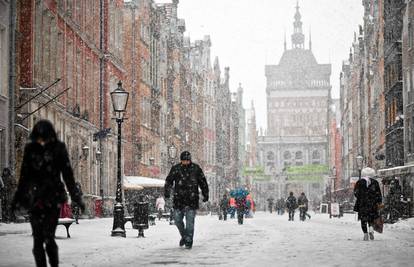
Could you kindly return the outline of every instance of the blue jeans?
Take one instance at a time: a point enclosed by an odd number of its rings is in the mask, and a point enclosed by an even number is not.
[[[174,215],[175,223],[179,231],[181,236],[185,241],[186,244],[191,245],[192,245],[193,241],[194,231],[194,224],[195,220],[196,210],[186,207],[186,208],[179,210],[178,209],[174,210],[175,214]],[[183,220],[185,216],[186,219],[185,226]]]

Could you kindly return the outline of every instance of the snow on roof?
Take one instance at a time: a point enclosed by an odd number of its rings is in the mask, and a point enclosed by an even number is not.
[[[141,190],[145,188],[155,188],[153,187],[159,188],[163,188],[165,183],[165,180],[158,179],[146,177],[138,176],[124,176],[124,178],[123,185],[124,189],[128,189]]]

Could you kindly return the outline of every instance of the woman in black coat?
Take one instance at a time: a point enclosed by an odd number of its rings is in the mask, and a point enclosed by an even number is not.
[[[375,177],[375,170],[367,167],[362,170],[361,175],[362,178],[356,183],[354,190],[354,194],[357,199],[355,204],[354,211],[358,211],[358,219],[361,220],[361,227],[364,234],[364,240],[368,242],[368,234],[367,223],[369,226],[369,239],[373,240],[374,238],[373,224],[375,219],[379,217],[378,207],[382,202],[382,197],[379,184],[373,177]]]
[[[30,142],[25,147],[23,160],[21,168],[21,174],[17,190],[14,197],[13,204],[13,209],[22,207],[28,210],[33,233],[34,245],[33,252],[37,266],[46,266],[46,258],[44,244],[49,258],[49,262],[51,266],[58,266],[58,249],[55,239],[55,232],[58,220],[60,207],[67,199],[65,187],[61,179],[61,174],[71,197],[72,201],[76,203],[84,210],[84,205],[82,201],[80,192],[76,188],[72,170],[65,144],[58,140],[56,133],[51,122],[44,120],[37,122],[32,131],[30,137]]]

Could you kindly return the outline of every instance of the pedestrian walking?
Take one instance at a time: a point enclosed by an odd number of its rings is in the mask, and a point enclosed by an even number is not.
[[[297,201],[295,197],[294,196],[293,192],[291,192],[290,191],[289,196],[286,201],[286,208],[288,209],[289,215],[289,221],[294,221],[294,218],[295,210],[297,207]]]
[[[273,211],[274,199],[273,197],[269,197],[267,200],[268,204],[268,207],[271,214]]]
[[[230,219],[234,219],[235,217],[236,211],[237,205],[236,207],[236,202],[234,197],[230,197],[229,203],[230,207]]]
[[[73,202],[75,202],[84,210],[84,204],[76,187],[68,154],[65,144],[58,140],[56,133],[51,122],[44,120],[40,120],[35,125],[30,135],[30,142],[25,146],[23,159],[21,169],[21,174],[16,192],[12,204],[12,209],[15,210],[21,207],[27,209],[29,212],[34,242],[33,252],[36,264],[36,266],[41,267],[46,266],[46,258],[44,244],[51,266],[58,266],[59,261],[58,252],[58,247],[55,241],[55,232],[59,217],[60,207],[67,199],[67,195],[65,189],[65,185],[69,192]],[[64,183],[62,182],[61,175],[63,178]]]
[[[243,224],[244,216],[248,208],[247,209],[246,197],[242,195],[238,196],[236,196],[235,201],[236,201],[236,205],[237,213],[238,224],[241,225]]]
[[[199,207],[199,188],[201,189],[203,197],[203,202],[207,202],[209,198],[209,191],[207,182],[201,167],[191,161],[191,154],[187,151],[183,151],[180,156],[181,163],[178,164],[172,167],[166,179],[165,186],[165,198],[169,198],[171,189],[174,188],[173,199],[175,223],[179,231],[181,238],[179,245],[191,249],[193,244],[194,230],[194,224],[196,211]],[[185,226],[183,220],[185,216],[186,221]]]
[[[380,217],[378,209],[382,202],[382,197],[379,184],[374,178],[376,174],[374,169],[367,167],[361,170],[361,178],[355,185],[354,190],[354,194],[357,199],[354,207],[354,211],[358,212],[358,219],[361,220],[361,227],[364,234],[363,240],[368,241],[369,239],[374,240],[374,231],[373,227],[375,218],[376,219]],[[367,227],[368,224],[369,230]]]
[[[227,215],[230,203],[229,204],[229,200],[226,193],[225,195],[224,193],[223,197],[220,202],[220,208],[223,215],[223,220],[226,221],[227,219]]]
[[[156,209],[158,213],[158,219],[161,220],[163,212],[164,212],[165,206],[165,201],[163,197],[161,196],[163,195],[159,195],[159,196],[156,200]]]
[[[73,202],[72,200],[71,207],[72,205],[73,216],[77,225],[78,224],[80,223],[78,222],[81,212],[81,208],[78,204],[77,202]],[[75,185],[79,194],[81,198],[83,194],[81,184],[78,182],[76,182]]]
[[[278,215],[283,215],[285,211],[285,200],[282,198],[281,198],[277,201]]]
[[[298,199],[298,205],[300,213],[300,220],[304,222],[307,216],[310,220],[311,216],[307,213],[308,209],[308,200],[304,192],[302,192]]]

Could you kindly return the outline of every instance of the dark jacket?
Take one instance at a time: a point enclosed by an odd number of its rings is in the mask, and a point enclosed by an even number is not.
[[[306,210],[307,212],[308,208],[308,200],[305,195],[302,195],[298,197],[298,206],[301,208]]]
[[[240,197],[236,197],[235,199],[237,210],[240,212],[246,211],[248,209],[247,204],[246,197],[242,196],[238,196]]]
[[[229,203],[229,199],[227,197],[223,197],[220,202],[220,206],[221,210],[226,211],[228,210],[226,209],[228,209],[230,205]]]
[[[380,187],[378,182],[374,179],[370,178],[370,185],[367,187],[366,179],[360,179],[355,185],[354,190],[354,194],[357,199],[354,207],[354,211],[357,211],[359,219],[368,221],[372,221],[379,216],[378,211],[378,204],[382,203],[382,197]]]
[[[35,142],[29,143],[25,146],[20,178],[14,198],[13,205],[19,205],[29,210],[48,208],[56,208],[67,200],[67,196],[64,184],[61,179],[62,176],[73,202],[83,205],[80,192],[76,188],[72,170],[65,144],[59,141],[56,141],[43,146]]]
[[[208,201],[209,191],[207,182],[203,172],[199,165],[191,162],[187,167],[181,164],[178,164],[172,167],[166,179],[165,186],[165,197],[169,199],[172,187],[174,192],[173,191],[174,200],[173,198],[174,209],[182,209],[187,206],[193,209],[199,209],[199,187],[201,188],[202,194],[204,198],[204,201]]]
[[[295,197],[293,196],[289,196],[286,201],[286,206],[289,210],[293,210],[297,208],[297,202]]]

